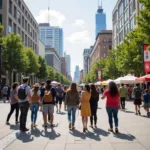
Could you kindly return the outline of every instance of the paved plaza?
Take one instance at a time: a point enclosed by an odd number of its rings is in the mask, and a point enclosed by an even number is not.
[[[99,101],[98,118],[98,129],[90,129],[89,127],[89,132],[85,134],[82,131],[82,126],[80,114],[77,110],[77,115],[76,130],[69,132],[66,112],[64,111],[60,114],[55,114],[55,127],[52,129],[50,128],[45,132],[42,126],[43,123],[42,114],[39,110],[38,117],[38,125],[37,129],[31,130],[26,133],[22,133],[18,130],[19,126],[15,126],[14,121],[15,123],[14,113],[10,121],[11,125],[9,126],[5,125],[5,121],[9,110],[9,104],[0,103],[0,115],[1,113],[0,122],[0,149],[11,150],[84,150],[142,150],[150,150],[150,119],[145,116],[146,113],[142,107],[142,116],[135,116],[134,111],[134,107],[133,102],[127,102],[127,108],[126,112],[120,111],[119,116],[120,134],[115,134],[107,132],[109,127],[107,115],[105,109],[105,101]],[[30,112],[29,110],[28,121],[27,125],[30,129]]]

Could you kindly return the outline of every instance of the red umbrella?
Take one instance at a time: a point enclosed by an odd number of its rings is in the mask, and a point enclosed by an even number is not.
[[[150,74],[143,76],[136,79],[136,81],[145,81],[150,82]]]

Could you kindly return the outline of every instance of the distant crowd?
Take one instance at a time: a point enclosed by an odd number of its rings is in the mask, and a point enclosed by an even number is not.
[[[69,130],[74,130],[75,128],[76,117],[76,113],[79,108],[82,119],[83,127],[83,133],[88,132],[88,116],[90,119],[90,128],[97,128],[97,119],[98,101],[101,99],[106,99],[106,109],[108,116],[109,126],[111,127],[107,130],[114,133],[113,124],[113,119],[114,117],[115,131],[117,134],[119,131],[118,126],[118,113],[119,109],[126,111],[125,102],[127,98],[134,99],[135,111],[135,115],[141,115],[140,108],[143,100],[143,105],[148,117],[150,117],[150,111],[149,113],[150,103],[150,95],[148,90],[143,91],[138,83],[135,87],[130,86],[128,87],[123,84],[119,87],[112,81],[107,86],[103,87],[97,87],[93,84],[83,86],[85,87],[79,88],[74,82],[69,86],[64,86],[60,84],[55,85],[51,84],[51,80],[46,80],[48,81],[40,83],[35,83],[31,88],[28,84],[29,78],[23,78],[23,82],[20,86],[18,83],[13,83],[11,90],[6,84],[3,88],[3,99],[4,103],[9,100],[10,104],[10,111],[7,117],[6,122],[7,125],[10,125],[9,119],[15,110],[16,112],[15,119],[15,123],[20,125],[20,131],[25,132],[29,130],[26,126],[26,123],[28,115],[29,107],[31,111],[31,129],[38,127],[36,123],[38,116],[39,109],[42,111],[44,127],[46,131],[48,125],[49,123],[51,128],[55,127],[54,126],[54,109],[56,105],[56,112],[59,114],[62,110],[62,104],[64,104],[63,107],[64,110],[67,111],[68,125]],[[99,98],[100,93],[101,93],[101,97]],[[20,119],[18,118],[20,113]]]

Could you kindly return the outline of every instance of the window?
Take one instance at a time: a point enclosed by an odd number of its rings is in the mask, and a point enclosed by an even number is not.
[[[0,14],[0,23],[2,26],[2,14]]]
[[[18,10],[18,23],[21,24],[21,14]]]
[[[27,20],[25,20],[25,29],[27,32]]]
[[[2,7],[3,3],[2,5],[3,0],[0,0],[0,9],[2,9]]]
[[[104,52],[106,49],[106,45],[104,45],[103,48]]]
[[[127,9],[124,15],[124,18],[125,22],[128,20],[129,16],[129,10]]]
[[[132,2],[130,5],[130,14],[131,16],[133,11],[132,6]]]
[[[130,21],[130,29],[133,30],[134,28],[134,19],[133,17]]]
[[[13,1],[9,0],[9,13],[12,14],[12,2]]]
[[[9,17],[8,24],[8,32],[11,33],[12,31],[12,21]]]
[[[104,58],[108,55],[106,54],[108,53],[104,52]]]
[[[110,37],[108,41],[110,44],[112,41],[112,39]]]
[[[123,3],[121,2],[119,6],[119,16],[121,16],[123,12]]]
[[[22,27],[24,28],[25,27],[24,24],[24,17],[22,15]]]
[[[22,11],[24,14],[24,6],[22,6]]]
[[[112,48],[111,44],[110,46],[109,44],[109,50],[113,49]]]
[[[129,31],[129,25],[128,23],[125,27],[125,33],[126,35]]]
[[[104,37],[103,42],[106,43],[107,41],[106,37],[105,39]]]
[[[14,17],[16,20],[17,16],[17,9],[14,5]]]
[[[121,42],[123,38],[123,29],[119,34],[119,42]]]
[[[19,26],[18,29],[18,34],[21,35],[21,32]]]
[[[22,1],[18,0],[18,4],[21,9],[21,2]]]
[[[121,18],[119,22],[119,28],[121,29],[123,25],[123,18]]]
[[[15,23],[14,23],[13,27],[13,31],[16,35],[17,32],[17,28]]]
[[[134,25],[136,25],[136,13],[134,16]]]
[[[124,7],[127,7],[129,0],[124,0]]]
[[[22,40],[24,43],[24,32],[22,30]]]
[[[133,6],[132,4],[133,12],[136,8],[136,4],[135,0],[133,0]]]

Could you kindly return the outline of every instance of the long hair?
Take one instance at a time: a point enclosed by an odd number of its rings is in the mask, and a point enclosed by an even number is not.
[[[71,94],[72,93],[76,93],[77,91],[77,87],[76,83],[72,83],[70,87]]]
[[[110,83],[109,81],[109,92],[112,97],[117,96],[115,95],[119,94],[119,92],[117,86],[115,82],[111,81]]]
[[[33,91],[34,94],[37,94],[39,89],[39,87],[34,87],[32,91]]]
[[[85,85],[85,89],[88,90],[86,91],[90,93],[90,86],[89,85]]]
[[[16,82],[14,84],[13,82],[12,89],[16,89],[19,84]]]
[[[92,83],[90,87],[91,89],[91,94],[92,96],[96,96],[97,92],[98,93],[96,89],[96,86],[93,84]]]

